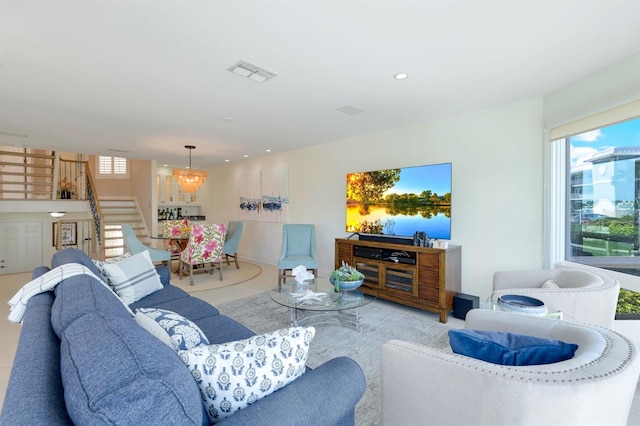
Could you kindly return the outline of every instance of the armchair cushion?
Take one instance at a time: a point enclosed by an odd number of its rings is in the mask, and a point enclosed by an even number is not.
[[[567,360],[572,358],[578,348],[578,345],[557,340],[514,333],[491,331],[462,329],[462,330],[449,330],[450,345],[454,353],[460,354],[496,364],[518,366],[548,364]]]

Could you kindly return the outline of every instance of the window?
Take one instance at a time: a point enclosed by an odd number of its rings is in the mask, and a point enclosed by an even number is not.
[[[563,260],[570,261],[640,276],[640,226],[638,210],[640,206],[640,118],[631,118],[579,132],[580,126],[574,126],[570,135],[552,141],[563,154],[557,156],[558,162],[564,161],[564,172],[557,175],[564,178],[564,205],[559,206],[564,212],[555,218],[564,218],[564,224],[555,229],[563,230]],[[555,184],[562,185],[561,178]]]
[[[121,178],[129,178],[129,159],[120,157],[99,156],[95,158],[97,163],[96,168],[98,170],[97,177],[102,178],[118,179]]]

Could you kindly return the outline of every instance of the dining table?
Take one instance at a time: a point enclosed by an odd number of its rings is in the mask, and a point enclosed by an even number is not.
[[[188,236],[181,236],[177,237],[171,236],[152,236],[149,238],[157,240],[169,241],[171,245],[176,247],[180,249],[180,251],[184,250],[186,248],[189,238]]]
[[[189,236],[164,236],[160,235],[158,236],[149,236],[153,240],[160,240],[169,242],[168,249],[172,254],[172,259],[178,259],[181,252],[185,249],[187,245],[189,240]]]

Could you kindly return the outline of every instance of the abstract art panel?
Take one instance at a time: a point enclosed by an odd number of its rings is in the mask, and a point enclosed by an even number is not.
[[[239,199],[239,208],[241,213],[241,217],[245,220],[260,220],[260,213],[262,200],[261,197],[261,175],[260,170],[253,170],[255,171],[250,171],[243,175],[241,186],[241,193]]]
[[[261,220],[272,222],[288,222],[289,201],[288,186],[288,167],[280,167],[262,171],[262,205]]]

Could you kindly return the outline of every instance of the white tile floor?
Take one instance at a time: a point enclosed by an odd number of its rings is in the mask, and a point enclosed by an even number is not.
[[[213,290],[199,292],[194,295],[216,306],[225,302],[264,292],[273,288],[278,267],[272,265],[260,264],[262,271],[260,275],[239,285]],[[7,386],[20,332],[20,326],[9,323],[6,319],[9,313],[9,306],[4,302],[0,302],[0,333],[3,343],[0,347],[0,401],[4,401],[5,392]],[[18,290],[22,285],[31,279],[31,273],[7,275],[0,277],[0,301],[8,301]],[[636,344],[640,344],[640,322],[627,321],[623,322],[616,321],[614,329],[632,339]],[[627,426],[640,426],[640,384],[636,389]],[[457,329],[463,327],[463,321],[450,316],[447,325]]]

